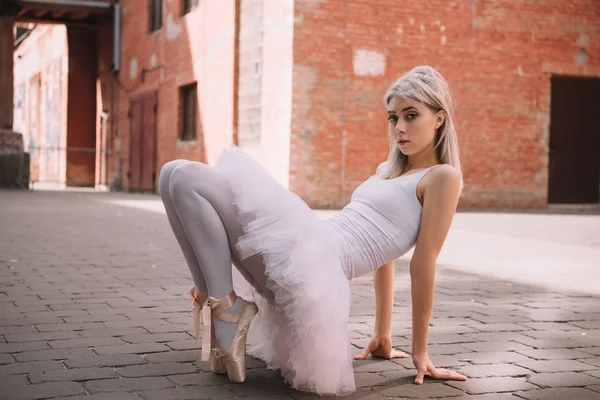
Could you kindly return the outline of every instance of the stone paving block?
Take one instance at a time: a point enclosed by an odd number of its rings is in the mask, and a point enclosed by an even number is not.
[[[215,374],[211,372],[194,372],[194,373],[171,375],[166,377],[173,382],[178,386],[187,386],[191,385],[200,386],[212,386],[223,385],[229,383],[229,378],[225,375]]]
[[[256,396],[261,395],[265,398],[269,398],[272,396],[285,393],[290,393],[291,391],[290,387],[284,383],[283,379],[280,375],[278,371],[269,370],[265,368],[260,368],[248,371],[246,379],[242,385],[233,383],[228,383],[222,386],[224,388],[229,390],[237,396],[244,397]]]
[[[145,400],[137,394],[133,393],[125,392],[112,392],[110,393],[99,393],[90,395],[74,396],[55,398],[51,400]]]
[[[0,354],[0,365],[5,364],[9,364],[15,362],[15,359],[9,354]]]
[[[428,346],[428,353],[430,356],[439,355],[449,355],[469,352],[470,349],[466,347],[466,343],[464,344],[453,344],[431,345]]]
[[[580,351],[594,355],[596,355],[600,356],[600,347],[586,347],[582,348],[577,349]]]
[[[518,350],[522,350],[533,349],[529,346],[525,345],[521,343],[510,341],[487,341],[485,342],[479,342],[465,343],[461,344],[462,347],[472,351],[483,352],[501,352]]]
[[[19,375],[2,375],[0,378],[0,398],[2,398],[2,387],[9,386],[24,386],[30,383],[28,379],[26,374],[21,374]]]
[[[518,324],[510,323],[492,323],[488,324],[473,324],[469,326],[476,330],[483,332],[508,332],[527,331],[531,329],[529,328]]]
[[[113,368],[76,368],[74,369],[69,369],[48,371],[31,373],[29,376],[31,383],[36,383],[48,381],[84,381],[96,379],[113,378],[118,377]]]
[[[112,337],[120,337],[130,335],[142,335],[147,334],[146,330],[140,327],[134,328],[107,328],[91,330],[86,330],[78,332],[78,336],[82,338],[89,338]]]
[[[139,393],[146,400],[182,400],[217,399],[231,399],[235,396],[232,392],[222,387],[207,387],[191,386],[191,387],[156,390],[146,390]]]
[[[369,358],[364,360],[356,360],[353,362],[354,368],[355,373],[366,372],[377,372],[395,370],[399,369],[399,365],[389,360],[381,360]]]
[[[575,360],[551,360],[547,361],[520,361],[515,364],[519,365],[532,370],[536,372],[557,372],[580,371],[584,371],[597,369],[597,367]]]
[[[600,368],[600,357],[596,357],[592,358],[583,358],[579,360],[585,363],[590,364],[599,368]]]
[[[25,317],[34,319],[37,318],[48,318],[59,317],[57,318],[76,316],[88,316],[89,314],[84,310],[60,310],[56,311],[52,311],[32,312],[25,313]]]
[[[88,338],[76,339],[58,340],[47,342],[51,347],[57,349],[62,349],[80,347],[91,347],[115,345],[123,345],[126,343],[119,338],[113,337],[101,337],[99,338]]]
[[[144,334],[123,336],[122,340],[128,343],[140,343],[163,342],[171,342],[186,341],[191,339],[190,335],[186,333],[178,332],[159,334],[149,334],[145,331]]]
[[[510,363],[520,361],[524,362],[531,359],[521,354],[515,352],[509,351],[501,351],[499,352],[485,352],[465,353],[457,354],[454,356],[462,361],[467,361],[476,364]]]
[[[64,322],[60,318],[52,317],[48,317],[28,318],[23,318],[0,319],[0,327],[11,327],[27,325],[27,326],[49,324],[56,324]]]
[[[38,331],[34,326],[22,325],[18,326],[0,326],[0,334],[3,335],[11,334],[30,333],[37,333]]]
[[[139,354],[118,354],[120,355],[100,356],[95,356],[74,358],[70,358],[64,361],[64,364],[69,368],[103,367],[117,367],[122,366],[143,364],[147,362]]]
[[[32,333],[10,334],[5,335],[7,342],[25,342],[46,341],[64,339],[71,339],[78,338],[77,332],[65,331],[59,331],[57,332],[40,332]]]
[[[390,379],[386,377],[373,372],[360,372],[354,374],[356,387],[358,388],[363,387],[370,387],[384,385],[390,383]]]
[[[56,311],[65,310],[98,310],[96,309],[107,310],[112,308],[104,303],[77,303],[79,302],[74,303],[70,302],[72,303],[60,304],[52,305],[51,309]]]
[[[91,330],[104,328],[103,324],[98,322],[93,323],[91,322],[81,322],[79,323],[61,323],[49,324],[37,325],[36,327],[39,331],[43,332],[66,331],[72,331]]]
[[[576,321],[569,323],[572,325],[578,328],[587,329],[600,329],[600,319],[596,319],[598,320],[586,321]]]
[[[39,350],[50,349],[46,342],[24,342],[22,343],[0,343],[0,353],[16,353]]]
[[[89,322],[103,322],[126,321],[130,321],[123,315],[116,314],[112,315],[83,315],[68,317],[63,318],[66,323]]]
[[[171,387],[175,386],[172,382],[163,377],[144,377],[140,378],[128,378],[112,379],[92,380],[84,383],[85,388],[91,393],[121,391],[137,391],[159,389]]]
[[[103,328],[132,328],[139,327],[146,328],[148,321],[144,320],[140,320],[134,321],[128,320],[124,316],[125,320],[111,321],[105,321],[101,324]]]
[[[562,349],[558,348],[556,349],[531,349],[527,350],[516,349],[516,352],[527,356],[533,359],[540,360],[549,360],[572,359],[578,359],[589,358],[594,357],[588,353],[587,353],[573,349]]]
[[[193,324],[190,322],[183,324],[151,324],[147,322],[142,325],[148,332],[153,333],[166,333],[183,332],[187,332],[191,333],[193,329]]]
[[[521,400],[518,399],[510,393],[490,393],[492,394],[472,395],[464,395],[448,398],[454,400]]]
[[[567,323],[545,322],[532,322],[530,323],[521,323],[519,324],[535,330],[541,330],[545,331],[549,330],[566,331],[570,331],[575,330],[580,331],[581,329],[573,324]]]
[[[84,388],[80,383],[74,382],[49,382],[47,383],[36,384],[24,386],[7,386],[2,388],[2,395],[8,400],[24,400],[74,395],[84,393]]]
[[[60,369],[64,369],[64,366],[60,362],[56,361],[34,361],[32,362],[23,362],[15,363],[4,365],[0,365],[0,376],[15,374],[31,373],[39,371],[46,371]]]
[[[188,335],[189,339],[185,340],[169,342],[163,343],[174,350],[190,350],[195,349],[200,350],[202,346],[201,340],[197,340]]]
[[[600,369],[596,370],[586,371],[584,371],[585,374],[599,378],[600,378]]]
[[[508,392],[520,390],[533,390],[539,387],[525,381],[526,379],[510,377],[488,377],[486,378],[473,378],[463,382],[457,381],[448,381],[447,384],[462,391],[466,391],[470,394],[479,394],[499,392]]]
[[[146,343],[142,344],[128,344],[113,346],[105,346],[97,347],[93,350],[99,355],[113,355],[122,354],[145,353],[153,353],[167,351],[171,349],[163,344],[157,343]]]
[[[598,393],[584,388],[548,388],[544,389],[521,392],[517,392],[517,395],[528,400],[561,400],[565,399],[570,400],[594,400],[598,398]]]
[[[357,389],[357,391],[347,396],[342,397],[345,400],[385,400],[390,397],[387,397],[378,392],[385,389],[389,389],[390,388],[378,387],[375,389],[377,390],[362,388]],[[324,397],[312,393],[296,391],[285,394],[294,400],[322,400]],[[275,399],[280,398],[284,394],[270,394]],[[263,400],[265,397],[256,396],[255,399],[258,400]],[[405,397],[400,398],[405,400]]]
[[[15,354],[15,357],[18,362],[50,360],[58,360],[79,357],[88,357],[97,355],[90,349],[84,348],[74,348],[70,349],[63,349],[43,350],[19,353]]]
[[[525,337],[526,338],[514,340],[515,341],[537,349],[569,348],[573,348],[590,347],[584,343],[579,342],[575,340],[569,339],[540,339]]]
[[[196,371],[196,367],[190,364],[178,363],[172,362],[170,363],[162,363],[128,366],[122,368],[118,370],[118,374],[123,377],[133,377],[156,376],[162,376],[191,373]]]
[[[542,387],[564,387],[568,386],[573,387],[600,384],[600,379],[586,374],[573,372],[557,372],[555,373],[542,373],[532,374],[528,379],[529,382]]]
[[[400,385],[381,390],[376,391],[386,397],[403,398],[430,398],[447,397],[461,395],[463,392],[447,385],[437,382],[432,382],[426,379],[426,380],[422,385],[408,384]]]
[[[474,322],[478,322],[483,324],[506,323],[512,323],[531,322],[530,318],[526,316],[504,315],[496,315],[492,316],[480,315],[476,315],[471,317]]]
[[[147,361],[154,363],[173,362],[193,362],[199,360],[201,355],[198,350],[187,350],[183,351],[172,351],[157,353],[149,354],[145,357]]]
[[[498,364],[480,365],[470,365],[458,367],[457,371],[470,378],[490,377],[517,376],[526,376],[534,374],[532,371],[512,364],[496,363]]]

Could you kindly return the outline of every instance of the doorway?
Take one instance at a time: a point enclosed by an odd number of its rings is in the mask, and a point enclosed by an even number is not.
[[[600,79],[567,77],[551,77],[551,110],[549,163],[548,204],[583,204],[598,203],[600,195],[600,122],[599,116],[600,110]]]
[[[155,191],[156,175],[156,123],[157,101],[157,91],[148,92],[132,97],[130,105],[130,117],[131,121],[129,172],[128,174],[130,191]]]

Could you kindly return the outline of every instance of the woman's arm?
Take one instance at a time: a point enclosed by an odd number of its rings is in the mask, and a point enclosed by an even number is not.
[[[391,330],[394,293],[394,285],[395,263],[392,261],[378,268],[374,274],[374,281],[376,300],[376,311],[374,332],[372,337],[366,347],[361,354],[354,357],[354,359],[359,360],[365,359],[370,354],[377,357],[388,359],[395,358],[405,358],[410,356],[402,351],[392,349]]]
[[[423,375],[430,375],[439,379],[447,379],[452,378],[452,374],[456,374],[455,378],[460,379],[465,378],[460,375],[450,371],[444,371],[436,369],[428,358],[428,329],[434,301],[435,271],[437,258],[447,235],[456,209],[460,192],[461,175],[458,170],[450,166],[442,166],[435,169],[425,176],[427,180],[423,182],[423,206],[420,229],[410,267],[412,304],[413,332],[412,356],[418,371],[416,383],[422,383]]]
[[[395,262],[391,261],[377,269],[374,274],[374,282],[376,305],[374,335],[391,335],[391,329],[393,308],[394,290]]]

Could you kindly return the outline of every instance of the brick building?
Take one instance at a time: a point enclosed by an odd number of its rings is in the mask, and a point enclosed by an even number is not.
[[[387,155],[386,118],[381,98],[388,85],[401,73],[421,63],[436,66],[449,82],[456,102],[460,145],[466,188],[460,205],[482,207],[543,207],[556,203],[598,203],[600,188],[600,126],[594,112],[600,107],[600,2],[591,0],[533,2],[521,0],[507,2],[455,0],[451,1],[399,2],[391,0],[203,0],[122,0],[120,40],[112,42],[112,26],[102,28],[106,34],[96,33],[96,92],[85,94],[96,98],[95,143],[85,144],[96,148],[95,185],[100,182],[98,169],[104,161],[106,185],[131,190],[154,190],[160,165],[173,158],[186,158],[213,163],[223,145],[232,140],[254,155],[278,180],[305,199],[312,207],[339,207],[348,203],[350,194]],[[118,70],[110,74],[110,42],[118,46]],[[69,86],[67,104],[83,95]],[[114,150],[112,157],[102,157],[102,149]],[[25,61],[15,56],[15,71]],[[20,44],[15,53],[33,38],[32,34]]]

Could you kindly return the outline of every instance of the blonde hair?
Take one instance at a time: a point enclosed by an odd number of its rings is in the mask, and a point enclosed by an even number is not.
[[[436,112],[443,110],[445,114],[444,123],[436,130],[435,143],[435,148],[438,161],[442,164],[449,164],[461,171],[461,165],[459,155],[458,139],[454,122],[454,114],[452,102],[447,82],[437,70],[429,66],[418,66],[404,74],[392,84],[386,92],[383,100],[387,108],[392,97],[405,97],[421,102]],[[390,152],[386,161],[379,166],[376,173],[386,179],[397,177],[406,171],[408,164],[408,156],[401,153],[392,137],[390,137]]]

